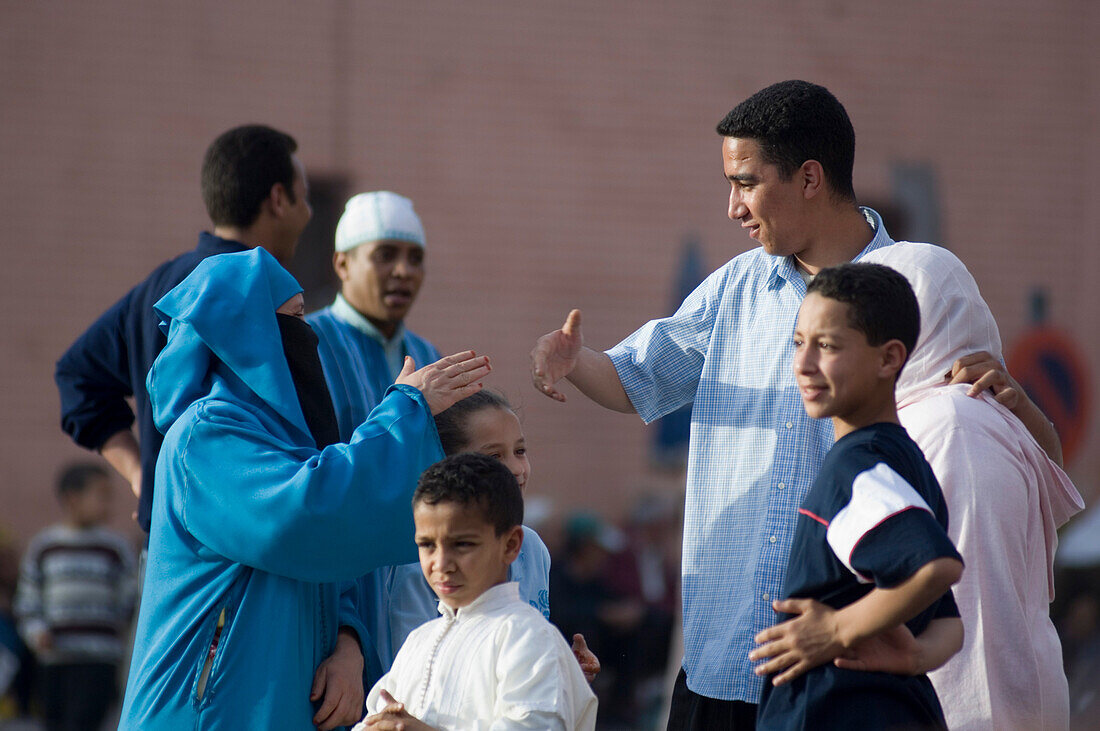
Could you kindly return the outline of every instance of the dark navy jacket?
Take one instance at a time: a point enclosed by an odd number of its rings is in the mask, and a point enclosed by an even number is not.
[[[136,416],[125,399],[132,395],[137,412],[138,433],[141,449],[142,483],[137,522],[148,533],[156,459],[164,437],[154,426],[145,384],[146,376],[153,362],[165,345],[166,338],[159,328],[159,320],[152,305],[183,280],[204,259],[213,255],[247,250],[245,245],[202,232],[196,248],[161,265],[98,318],[74,343],[58,361],[55,376],[61,403],[61,426],[77,444],[98,451],[110,436],[133,425]]]

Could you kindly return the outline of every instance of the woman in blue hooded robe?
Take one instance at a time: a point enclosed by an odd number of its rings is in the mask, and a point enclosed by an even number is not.
[[[145,582],[120,729],[312,729],[311,684],[317,667],[334,649],[338,627],[346,625],[368,640],[348,595],[340,596],[337,582],[350,581],[376,567],[415,561],[410,499],[420,471],[443,456],[428,400],[418,387],[396,384],[347,443],[329,444],[304,394],[299,371],[291,372],[297,356],[275,311],[302,290],[293,277],[261,248],[209,258],[155,305],[169,340],[147,377],[157,427],[167,434],[158,462]],[[489,367],[473,357],[433,374],[434,383],[406,377],[438,401],[441,392],[451,403],[473,392]]]

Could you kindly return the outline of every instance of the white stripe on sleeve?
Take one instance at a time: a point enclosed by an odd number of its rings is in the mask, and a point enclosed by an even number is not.
[[[853,480],[851,501],[835,516],[827,528],[827,540],[835,555],[857,578],[861,583],[871,583],[872,579],[861,574],[851,566],[851,556],[855,547],[867,533],[892,516],[911,508],[916,508],[932,512],[927,503],[907,481],[885,463],[880,463],[860,474]]]

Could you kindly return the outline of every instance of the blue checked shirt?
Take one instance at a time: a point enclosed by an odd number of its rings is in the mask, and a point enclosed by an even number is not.
[[[830,420],[813,420],[805,414],[792,371],[792,334],[806,286],[791,257],[772,257],[759,248],[735,257],[700,284],[672,317],[651,321],[608,352],[629,397],[643,421],[650,422],[693,402],[688,465],[682,565],[684,665],[690,690],[709,698],[757,703],[762,687],[748,659],[754,635],[777,621],[770,602],[781,596],[797,511],[834,439]],[[859,257],[893,243],[876,211],[862,209],[876,233]]]

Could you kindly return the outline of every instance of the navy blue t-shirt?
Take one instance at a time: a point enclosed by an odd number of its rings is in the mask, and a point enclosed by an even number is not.
[[[136,417],[126,398],[133,397],[137,417],[142,473],[142,484],[138,510],[138,523],[145,532],[149,531],[156,460],[164,437],[154,425],[145,382],[149,368],[166,343],[166,336],[159,328],[160,319],[153,310],[153,305],[191,273],[200,262],[209,256],[248,250],[244,244],[202,232],[196,248],[162,264],[99,317],[56,362],[55,381],[60,395],[62,428],[80,446],[98,451],[113,434],[132,427]]]
[[[962,560],[947,535],[947,507],[936,478],[918,447],[899,424],[879,423],[854,431],[837,441],[826,457],[818,475],[799,510],[786,577],[786,597],[811,598],[837,609],[855,602],[877,587],[888,588],[898,585],[935,558],[948,557]],[[907,676],[840,669],[830,663],[817,667],[782,687],[766,682],[758,710],[758,729],[883,728],[946,728],[942,710],[927,675]],[[914,635],[919,635],[933,618],[959,616],[950,590],[906,624]],[[790,619],[792,615],[779,614],[777,623]]]

